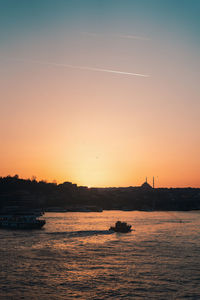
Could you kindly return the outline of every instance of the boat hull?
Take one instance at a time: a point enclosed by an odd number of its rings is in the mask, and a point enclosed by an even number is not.
[[[0,222],[0,228],[4,228],[17,229],[41,229],[45,224],[46,223],[45,220],[39,220],[36,222],[31,222],[33,223],[29,222]]]
[[[127,233],[132,231],[132,229],[131,228],[119,229],[114,227],[110,227],[109,230],[110,231],[112,231],[122,233]]]

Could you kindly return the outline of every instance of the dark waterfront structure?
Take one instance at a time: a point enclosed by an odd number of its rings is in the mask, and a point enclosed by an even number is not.
[[[22,201],[28,208],[35,209],[49,210],[52,211],[56,210],[73,211],[98,211],[115,209],[120,210],[145,210],[149,211],[154,210],[183,210],[183,211],[200,209],[200,188],[154,188],[145,181],[140,187],[96,188],[89,188],[75,185],[70,182],[65,182],[61,184],[48,183],[41,181],[20,179],[17,175],[13,177],[9,176],[0,179],[0,207],[2,208],[6,206],[18,206]]]

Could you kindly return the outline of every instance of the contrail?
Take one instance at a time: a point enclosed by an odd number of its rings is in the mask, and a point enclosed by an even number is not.
[[[83,66],[79,66],[75,65],[58,63],[41,61],[35,60],[21,59],[15,58],[11,58],[13,59],[7,59],[10,60],[18,62],[31,63],[36,64],[53,66],[60,67],[65,67],[67,68],[92,71],[101,72],[111,73],[124,75],[133,76],[146,77],[150,77],[149,75],[145,74],[129,72],[122,71],[109,69],[100,68]]]
[[[134,35],[115,35],[117,38],[117,36],[121,38],[128,39],[134,39],[148,41],[151,39],[146,37]]]
[[[151,39],[149,38],[144,36],[132,35],[121,35],[113,34],[115,35],[110,35],[110,37],[116,37],[124,39],[132,39],[141,40],[148,41]],[[108,35],[100,34],[101,33],[89,32],[82,32],[82,34],[87,35],[93,37],[104,36],[108,37]]]

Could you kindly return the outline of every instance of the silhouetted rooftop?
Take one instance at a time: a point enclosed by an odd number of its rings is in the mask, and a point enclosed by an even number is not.
[[[152,186],[146,182],[144,182],[141,186],[142,189],[152,189]]]

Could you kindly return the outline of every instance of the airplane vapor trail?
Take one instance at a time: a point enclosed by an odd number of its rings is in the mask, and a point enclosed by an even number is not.
[[[84,70],[88,71],[101,72],[111,73],[124,75],[133,76],[146,77],[150,77],[149,75],[145,74],[129,72],[122,71],[109,69],[99,68],[94,67],[82,66],[67,64],[50,62],[34,60],[23,59],[19,59],[15,58],[17,59],[8,59],[10,60],[18,62],[31,63],[36,64],[53,66],[60,67],[64,67],[74,69]]]
[[[116,34],[109,36],[112,37],[126,39],[134,39],[138,40],[149,41],[150,39],[150,38],[143,36],[135,35],[131,35]],[[108,37],[108,35],[104,35],[100,33],[90,32],[82,32],[82,34],[87,35],[93,37],[104,36]]]
[[[148,41],[151,39],[146,37],[134,35],[118,35],[119,36],[118,37],[122,38],[127,39],[134,39]],[[116,36],[117,37],[117,35],[114,36]]]

